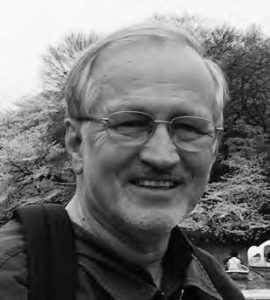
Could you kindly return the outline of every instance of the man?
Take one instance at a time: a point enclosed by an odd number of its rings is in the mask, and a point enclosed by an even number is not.
[[[184,32],[161,25],[141,25],[118,32],[100,41],[85,52],[69,75],[66,92],[67,111],[66,126],[66,145],[77,180],[76,192],[66,208],[75,229],[78,270],[78,285],[75,299],[171,299],[243,299],[241,294],[212,257],[192,246],[178,228],[178,224],[198,202],[202,195],[217,153],[223,122],[222,113],[226,89],[226,85],[221,71],[215,63],[204,57],[198,45]],[[26,258],[22,250],[11,257],[9,248],[2,255],[2,278],[11,285],[20,299],[27,299]],[[22,241],[19,225],[7,224],[5,232]],[[208,274],[213,269],[214,274]]]

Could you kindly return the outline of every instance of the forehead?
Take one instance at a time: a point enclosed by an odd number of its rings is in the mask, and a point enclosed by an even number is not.
[[[171,98],[178,100],[188,94],[195,94],[201,98],[214,98],[214,82],[202,58],[193,49],[188,46],[170,41],[150,40],[145,39],[137,41],[125,41],[119,44],[113,46],[109,46],[100,53],[96,60],[94,69],[92,75],[96,85],[98,85],[100,90],[98,103],[104,104],[104,101],[126,101],[123,99],[133,99],[148,98],[155,98],[163,97],[164,99]]]

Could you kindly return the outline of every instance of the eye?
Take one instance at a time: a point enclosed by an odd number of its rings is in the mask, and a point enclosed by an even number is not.
[[[195,134],[205,134],[204,129],[201,127],[196,126],[196,124],[192,124],[181,122],[175,122],[173,127],[176,132],[186,133]]]
[[[109,127],[114,130],[118,132],[123,134],[128,133],[144,131],[150,126],[151,126],[151,118],[150,118],[146,115],[141,113],[127,112],[119,112],[121,113],[116,113],[110,117],[109,122]]]
[[[116,124],[113,125],[116,127],[122,127],[133,128],[133,127],[137,128],[146,127],[148,126],[148,122],[144,120],[141,120],[135,119],[133,120],[128,120],[120,122]]]
[[[202,134],[203,132],[201,128],[198,128],[193,125],[189,124],[179,124],[176,128],[176,130],[186,131],[187,132],[191,132],[195,133]]]
[[[190,117],[182,117],[174,120],[173,124],[173,128],[176,135],[177,136],[183,140],[183,139],[187,140],[191,140],[203,138],[208,136],[209,137],[213,137],[214,135],[214,125],[210,122],[207,120],[198,118]]]

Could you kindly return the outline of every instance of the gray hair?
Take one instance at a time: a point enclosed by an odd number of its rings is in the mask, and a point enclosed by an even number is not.
[[[215,114],[215,120],[220,126],[223,122],[223,111],[226,100],[228,96],[227,84],[223,73],[218,64],[206,56],[203,47],[189,34],[184,30],[168,24],[154,23],[149,24],[146,23],[126,28],[116,32],[100,40],[88,48],[79,59],[69,74],[66,85],[65,98],[67,105],[66,113],[68,117],[75,118],[86,116],[90,113],[99,95],[100,88],[95,83],[92,72],[95,67],[95,62],[98,56],[104,49],[144,39],[177,43],[194,49],[202,58],[212,77],[215,85],[216,103],[217,110]]]

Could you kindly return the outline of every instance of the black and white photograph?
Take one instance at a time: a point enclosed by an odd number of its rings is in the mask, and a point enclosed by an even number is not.
[[[265,0],[76,0],[11,0],[1,3],[0,16],[0,300],[270,300],[270,2]]]

